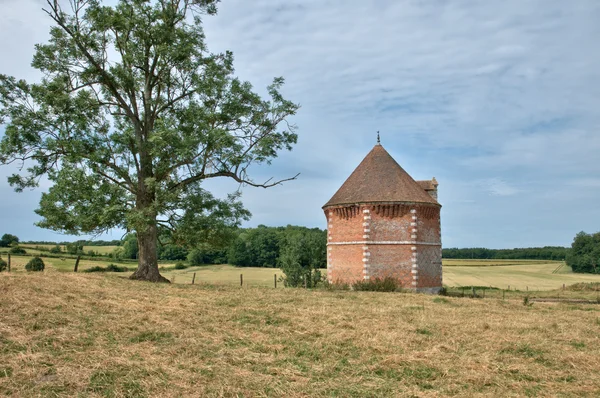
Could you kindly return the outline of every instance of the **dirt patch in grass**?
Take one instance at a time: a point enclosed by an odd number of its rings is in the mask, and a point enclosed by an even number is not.
[[[451,298],[399,293],[320,291],[204,285],[159,285],[132,281],[113,275],[51,273],[43,274],[0,274],[0,396],[40,396],[177,397],[181,396],[236,397],[287,396],[291,397],[492,396],[593,396],[600,388],[600,347],[596,340],[600,329],[597,312],[556,304],[525,306],[518,300]]]

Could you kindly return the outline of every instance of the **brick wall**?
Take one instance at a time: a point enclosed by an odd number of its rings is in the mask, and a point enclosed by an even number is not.
[[[397,278],[404,287],[413,289],[434,290],[440,288],[442,283],[440,217],[439,207],[413,204],[380,204],[345,207],[336,207],[325,209],[325,214],[328,220],[328,277],[331,282],[352,283],[360,279],[382,278],[389,276]]]

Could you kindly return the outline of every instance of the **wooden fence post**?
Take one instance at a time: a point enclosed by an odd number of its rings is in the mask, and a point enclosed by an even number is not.
[[[74,272],[78,272],[78,268],[80,260],[80,257],[82,256],[78,256],[76,260],[74,268]]]
[[[194,285],[195,281],[196,273],[194,272],[193,274],[192,285]]]
[[[11,270],[11,255],[12,254],[8,253],[8,272],[12,271]]]
[[[274,274],[274,288],[277,288],[277,276],[278,275]]]
[[[240,286],[243,286],[243,274],[240,274]]]

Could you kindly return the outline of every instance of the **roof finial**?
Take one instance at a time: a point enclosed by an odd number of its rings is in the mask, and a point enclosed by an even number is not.
[[[378,130],[377,133],[377,144],[380,145],[380,135]]]

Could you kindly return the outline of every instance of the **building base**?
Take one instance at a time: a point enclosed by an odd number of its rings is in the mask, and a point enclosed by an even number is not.
[[[442,287],[423,287],[421,288],[412,288],[411,290],[415,291],[416,293],[420,293],[436,295],[440,294],[440,292],[442,289]]]

